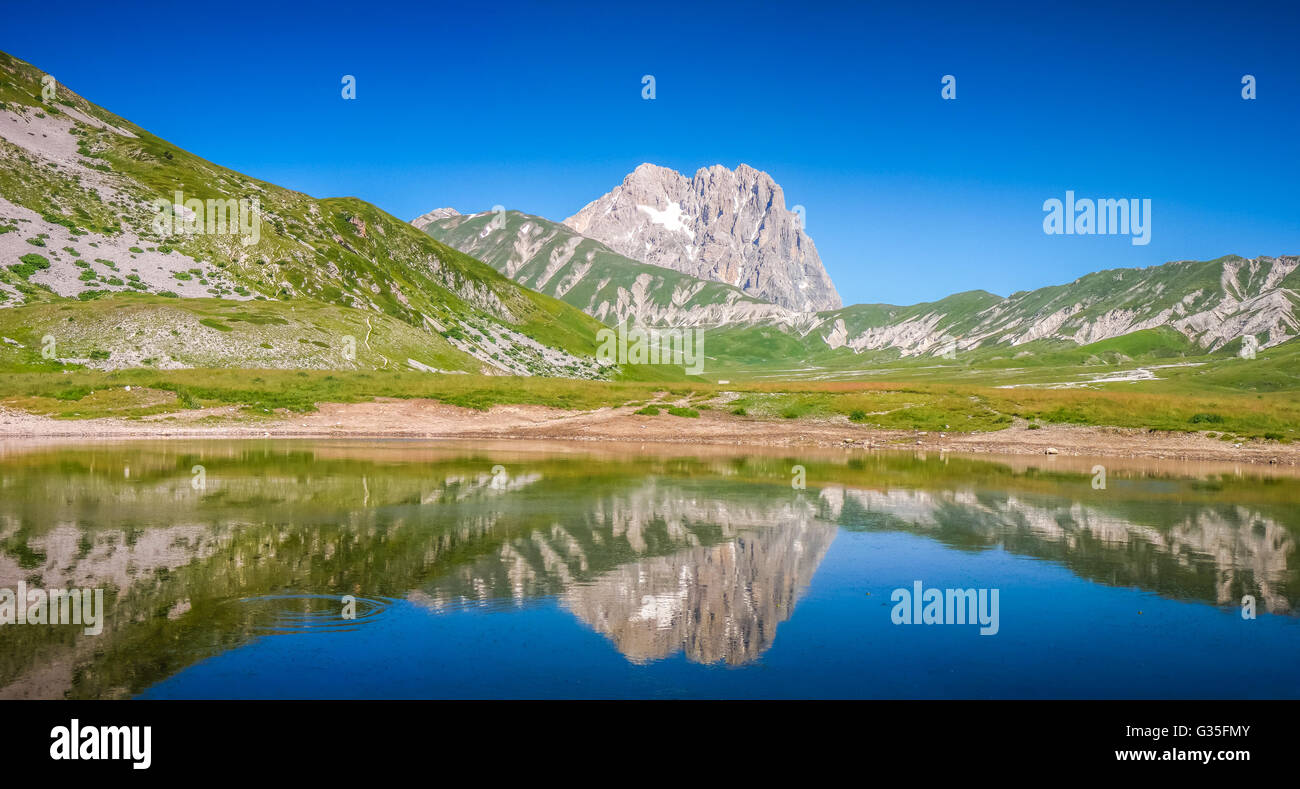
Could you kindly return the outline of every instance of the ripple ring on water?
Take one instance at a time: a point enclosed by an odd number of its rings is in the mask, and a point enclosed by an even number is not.
[[[378,620],[394,601],[388,598],[351,595],[295,594],[265,595],[243,598],[237,601],[240,605],[260,607],[270,620],[268,624],[260,615],[254,625],[256,631],[267,634],[282,634],[349,631]],[[314,604],[317,608],[307,608]]]

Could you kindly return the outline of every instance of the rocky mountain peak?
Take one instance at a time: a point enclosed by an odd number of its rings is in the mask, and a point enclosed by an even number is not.
[[[690,179],[667,167],[644,163],[623,179],[623,183],[564,222],[576,232],[602,242],[624,256],[703,279],[731,284],[748,294],[797,311],[809,312],[840,308],[842,302],[797,214],[786,207],[783,190],[768,174],[742,163],[733,171],[722,165],[700,168]]]
[[[435,220],[451,217],[460,216],[460,212],[453,208],[447,207],[437,208],[412,220],[410,224],[414,226],[418,229],[423,230]]]

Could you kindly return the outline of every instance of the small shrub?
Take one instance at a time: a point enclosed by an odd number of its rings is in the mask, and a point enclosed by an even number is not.
[[[36,253],[29,253],[20,257],[20,263],[8,266],[8,268],[23,280],[26,280],[38,271],[50,268],[50,263],[48,259]]]
[[[183,388],[176,388],[175,393],[182,406],[187,409],[197,409],[201,407],[195,397],[187,390]]]

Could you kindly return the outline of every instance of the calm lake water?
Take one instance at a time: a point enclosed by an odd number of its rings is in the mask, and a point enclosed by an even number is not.
[[[1300,556],[1300,482],[1262,470],[1109,468],[1100,488],[1091,461],[997,461],[856,452],[740,454],[707,449],[656,450],[350,441],[166,442],[0,446],[0,589],[104,588],[106,616],[99,636],[74,625],[0,625],[0,698],[598,697],[1181,698],[1300,696]],[[997,590],[997,633],[982,634],[979,624],[895,624],[894,591],[923,588]],[[1255,598],[1256,618],[1241,616],[1245,595]],[[807,488],[793,487],[802,465]]]

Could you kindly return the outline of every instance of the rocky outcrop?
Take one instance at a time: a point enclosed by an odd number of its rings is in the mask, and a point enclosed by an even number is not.
[[[418,229],[423,230],[430,224],[436,220],[461,215],[457,210],[449,207],[441,207],[433,210],[411,220],[411,224]]]
[[[594,201],[564,222],[576,232],[597,240],[626,257],[706,280],[727,283],[750,295],[796,311],[811,312],[840,308],[842,302],[797,214],[787,208],[782,188],[767,174],[742,163],[734,172],[720,165],[701,169],[690,179],[673,170],[643,163],[611,192]]]

